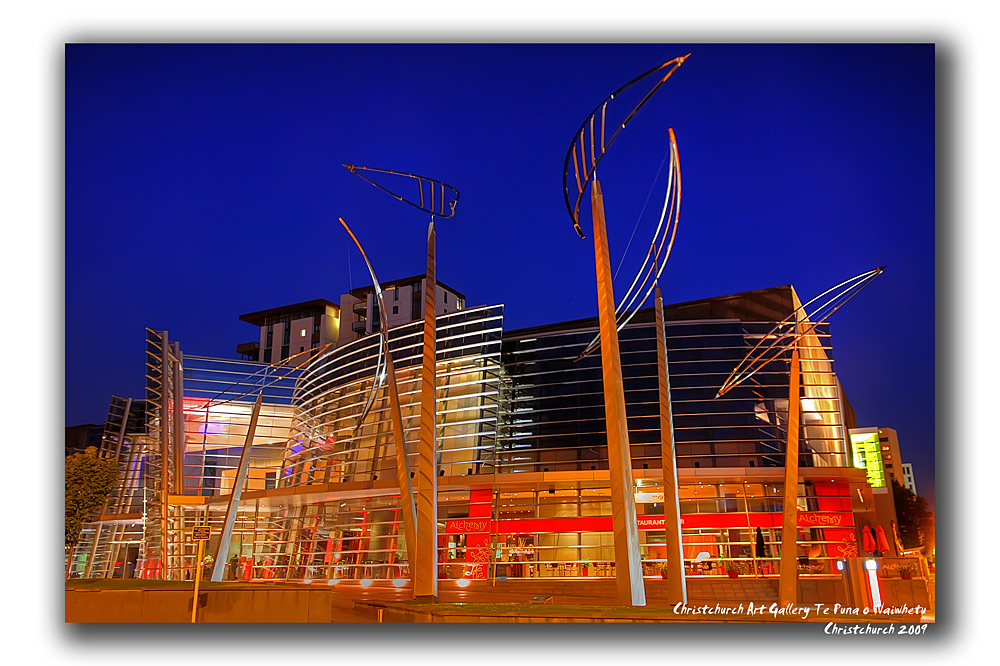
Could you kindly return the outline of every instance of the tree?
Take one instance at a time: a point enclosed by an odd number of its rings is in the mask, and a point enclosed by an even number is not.
[[[115,461],[98,457],[96,447],[89,447],[82,453],[77,453],[65,459],[65,543],[68,558],[79,540],[84,522],[88,521],[103,505],[114,486],[117,478],[117,466]],[[69,567],[67,562],[67,577],[69,572]]]
[[[893,479],[892,486],[900,537],[904,547],[909,549],[921,547],[927,550],[934,547],[934,519],[928,508],[926,499],[916,495]]]

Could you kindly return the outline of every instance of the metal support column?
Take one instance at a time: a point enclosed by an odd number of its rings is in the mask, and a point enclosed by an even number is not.
[[[126,513],[131,504],[131,496],[138,484],[136,474],[143,454],[141,450],[131,449],[127,465],[121,493],[114,513]]]
[[[222,531],[217,545],[211,579],[215,582],[221,582],[227,563],[229,548],[241,496],[248,472],[251,451],[262,401],[262,392],[258,394],[254,405],[232,492],[230,496]]]
[[[162,331],[161,338],[162,351],[160,372],[161,386],[161,399],[159,419],[160,435],[160,539],[161,579],[169,579],[168,562],[168,539],[169,447],[169,396],[170,374],[170,357],[167,331]]]
[[[659,405],[661,440],[661,459],[663,475],[664,503],[667,561],[667,578],[668,582],[667,601],[672,605],[678,603],[687,603],[687,595],[679,504],[679,496],[670,395],[669,375],[662,300],[658,284],[654,293],[658,373]]]
[[[646,603],[642,573],[631,461],[613,291],[613,279],[608,252],[602,190],[595,176],[591,191],[593,217],[602,364],[606,425],[611,488],[612,519],[614,538],[618,604],[644,607]]]
[[[127,398],[123,413],[122,421],[117,438],[115,450],[113,457],[114,462],[117,468],[121,466],[120,457],[123,446],[130,410],[132,403],[132,398]],[[122,483],[117,504],[121,506],[121,497],[125,494],[129,473],[129,463],[125,463]],[[105,502],[101,512],[103,514],[119,513],[111,505],[111,498],[109,497]]]
[[[106,578],[115,578],[115,564],[121,551],[122,546],[121,542],[124,537],[125,527],[121,524],[116,524],[111,527],[110,554],[108,565],[108,572]]]
[[[98,545],[102,531],[102,523],[97,523],[93,542],[83,576],[83,578],[90,578],[95,557],[98,549]]]
[[[174,456],[174,493],[180,495],[184,494],[184,465],[185,439],[183,421],[183,378],[182,357],[179,342],[173,343],[174,353],[173,378],[173,424],[174,430],[173,434]]]
[[[437,495],[436,398],[436,246],[434,222],[432,218],[428,228],[426,284],[424,298],[423,357],[421,373],[419,440],[418,461],[416,566],[414,572],[414,595],[417,600],[436,600],[438,592],[437,549]]]
[[[792,343],[792,354],[790,370],[784,486],[779,589],[779,604],[783,607],[787,604],[797,603],[798,577],[797,573],[798,497],[798,474],[800,402],[800,378],[799,349],[798,340]]]
[[[125,436],[132,403],[132,398],[127,398],[123,413],[122,422],[119,430],[114,457],[116,465],[119,464],[119,459]]]

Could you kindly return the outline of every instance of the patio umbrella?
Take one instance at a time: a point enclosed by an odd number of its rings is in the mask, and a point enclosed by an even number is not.
[[[878,549],[882,554],[887,554],[890,550],[885,533],[881,525],[876,525],[876,541]]]
[[[875,540],[868,525],[863,528],[863,547],[865,551],[870,553],[875,551],[876,547]]]

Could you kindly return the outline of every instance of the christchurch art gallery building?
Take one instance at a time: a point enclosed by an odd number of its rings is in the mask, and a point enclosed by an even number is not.
[[[114,399],[101,448],[118,460],[120,482],[102,513],[86,529],[70,560],[72,577],[192,578],[197,550],[191,527],[212,526],[207,553],[225,553],[230,575],[250,580],[390,580],[410,578],[387,390],[371,393],[380,351],[371,295],[357,289],[336,304],[318,300],[243,317],[260,328],[260,343],[245,354],[278,362],[217,359],[190,355],[164,331],[147,331],[146,399]],[[439,578],[523,579],[613,576],[615,563],[600,351],[577,359],[598,330],[596,318],[506,331],[503,306],[464,307],[464,295],[439,287],[452,301],[439,303],[437,323],[437,531]],[[715,394],[742,357],[800,304],[791,286],[785,286],[664,307],[685,569],[688,576],[777,575],[780,554],[790,358],[784,354],[720,399]],[[828,327],[821,325],[802,342],[797,561],[800,575],[831,575],[839,558],[859,555],[862,527],[876,524],[875,499],[864,470],[853,467],[847,430],[856,425],[835,373]],[[643,575],[657,576],[666,559],[655,323],[650,309],[642,312],[619,334]],[[406,442],[417,441],[423,319],[415,305],[411,321],[389,325]],[[383,286],[387,309],[418,302],[420,277]],[[230,535],[223,528],[241,459],[249,462]],[[415,487],[416,445],[407,451]]]

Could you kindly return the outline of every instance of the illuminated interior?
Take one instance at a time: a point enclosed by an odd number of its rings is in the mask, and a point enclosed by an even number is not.
[[[857,468],[866,470],[868,481],[871,486],[880,488],[886,486],[885,472],[882,459],[878,432],[871,433],[855,433],[850,435],[853,454],[853,464]]]
[[[378,337],[368,335],[284,366],[183,355],[183,385],[159,377],[164,353],[159,332],[148,331],[146,426],[119,455],[121,484],[107,520],[87,528],[74,556],[74,575],[108,576],[123,548],[133,553],[132,576],[184,580],[193,573],[196,549],[188,534],[194,524],[213,527],[207,553],[216,549],[249,427],[254,400],[262,392],[262,405],[250,449],[249,468],[228,550],[238,577],[248,580],[400,580],[410,575],[395,475],[395,445],[385,390],[380,392],[363,424],[357,426],[376,368]],[[448,579],[614,577],[611,501],[599,352],[575,361],[596,330],[596,321],[575,322],[504,332],[502,306],[463,309],[437,318],[437,359],[439,576]],[[788,359],[781,356],[722,398],[714,398],[721,381],[774,322],[727,316],[666,321],[685,571],[692,576],[777,575],[780,562],[784,443],[787,435]],[[798,565],[802,575],[832,575],[836,559],[857,552],[851,497],[865,480],[851,468],[828,328],[823,324],[804,344],[800,463]],[[643,574],[657,577],[666,561],[655,342],[651,311],[642,311],[620,336]],[[393,328],[390,334],[411,471],[415,473],[422,343],[422,321]],[[182,407],[180,439],[175,431],[174,403]],[[169,419],[159,423],[164,403]]]

